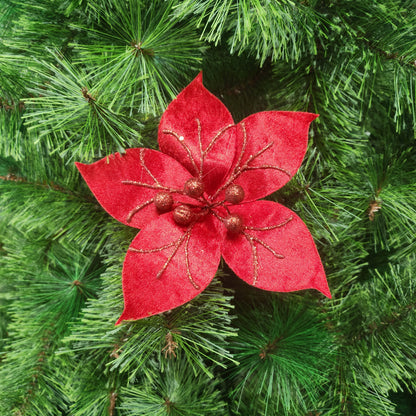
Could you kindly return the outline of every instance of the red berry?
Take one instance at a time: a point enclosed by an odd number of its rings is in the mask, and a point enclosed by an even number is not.
[[[225,219],[224,223],[226,228],[229,233],[234,235],[238,234],[242,232],[244,227],[242,218],[236,214],[231,214]]]
[[[243,188],[239,185],[235,184],[231,184],[233,185],[228,186],[225,191],[225,199],[226,201],[231,203],[232,204],[237,204],[241,203],[244,199],[245,195]]]
[[[154,204],[160,213],[164,213],[169,211],[172,209],[174,201],[172,195],[169,193],[164,191],[160,191],[162,192],[157,193],[154,198]]]
[[[175,222],[179,225],[185,226],[190,224],[194,219],[194,214],[191,208],[187,205],[181,205],[176,207],[173,211],[173,218]]]
[[[195,198],[199,198],[204,192],[204,184],[197,178],[192,178],[188,180],[187,180],[184,186],[184,193],[189,196]]]

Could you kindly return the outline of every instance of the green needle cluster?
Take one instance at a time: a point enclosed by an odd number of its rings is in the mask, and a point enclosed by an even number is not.
[[[416,403],[416,284],[416,100],[416,5],[414,0],[254,0],[0,0],[0,416],[413,416]],[[331,301],[313,290],[282,294],[263,292],[241,282],[223,262],[210,287],[189,303],[159,315],[114,326],[124,307],[121,278],[124,256],[137,230],[120,224],[103,211],[74,166],[74,161],[90,163],[111,153],[135,147],[157,148],[158,121],[166,106],[202,70],[206,87],[224,102],[237,122],[255,112],[272,110],[303,111],[321,114],[311,125],[307,154],[298,172],[285,187],[267,198],[293,209],[309,227],[324,265],[332,295]]]

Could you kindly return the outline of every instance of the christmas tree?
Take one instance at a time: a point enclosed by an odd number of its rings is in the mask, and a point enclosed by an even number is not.
[[[415,415],[416,361],[416,243],[416,155],[414,151],[416,119],[416,3],[411,0],[358,1],[228,0],[40,0],[34,1],[0,0],[0,303],[0,416],[233,415],[334,416]],[[286,185],[266,198],[290,208],[308,227],[322,260],[333,299],[311,289],[284,293],[265,291],[242,282],[223,259],[210,285],[191,301],[165,312],[115,325],[123,310],[122,269],[125,255],[138,230],[120,223],[103,210],[81,176],[74,162],[90,164],[112,154],[134,148],[158,149],[158,125],[167,106],[202,70],[205,87],[226,104],[236,123],[257,112],[281,110],[320,114],[310,125],[307,153],[297,173]]]

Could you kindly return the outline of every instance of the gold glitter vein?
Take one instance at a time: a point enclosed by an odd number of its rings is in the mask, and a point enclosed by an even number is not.
[[[154,198],[150,199],[137,206],[129,212],[127,217],[126,218],[126,222],[131,222],[133,216],[142,209],[154,202]]]
[[[169,248],[172,247],[174,248],[172,252],[156,275],[156,279],[160,278],[166,270],[174,257],[177,253],[184,241],[185,243],[185,262],[187,277],[188,279],[195,289],[199,290],[200,286],[195,282],[193,278],[190,270],[189,255],[189,243],[191,236],[192,230],[195,224],[192,224],[179,238],[172,242],[156,248],[150,249],[143,249],[129,248],[128,250],[132,252],[142,254],[146,254],[160,252]]]

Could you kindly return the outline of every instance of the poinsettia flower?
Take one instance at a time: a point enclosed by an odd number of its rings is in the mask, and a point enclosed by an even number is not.
[[[124,224],[141,229],[130,245],[124,262],[122,278],[125,308],[117,324],[124,320],[136,320],[166,311],[190,301],[207,287],[215,275],[221,256],[238,277],[253,286],[267,290],[284,292],[314,288],[330,298],[330,293],[321,261],[312,237],[303,221],[291,210],[275,202],[258,200],[281,188],[294,176],[302,161],[307,148],[309,125],[318,115],[302,112],[269,111],[253,114],[235,125],[231,115],[221,101],[204,88],[200,73],[165,110],[159,126],[158,141],[161,152],[144,148],[129,149],[123,154],[116,153],[89,165],[77,163],[78,169],[99,202],[108,213]]]

